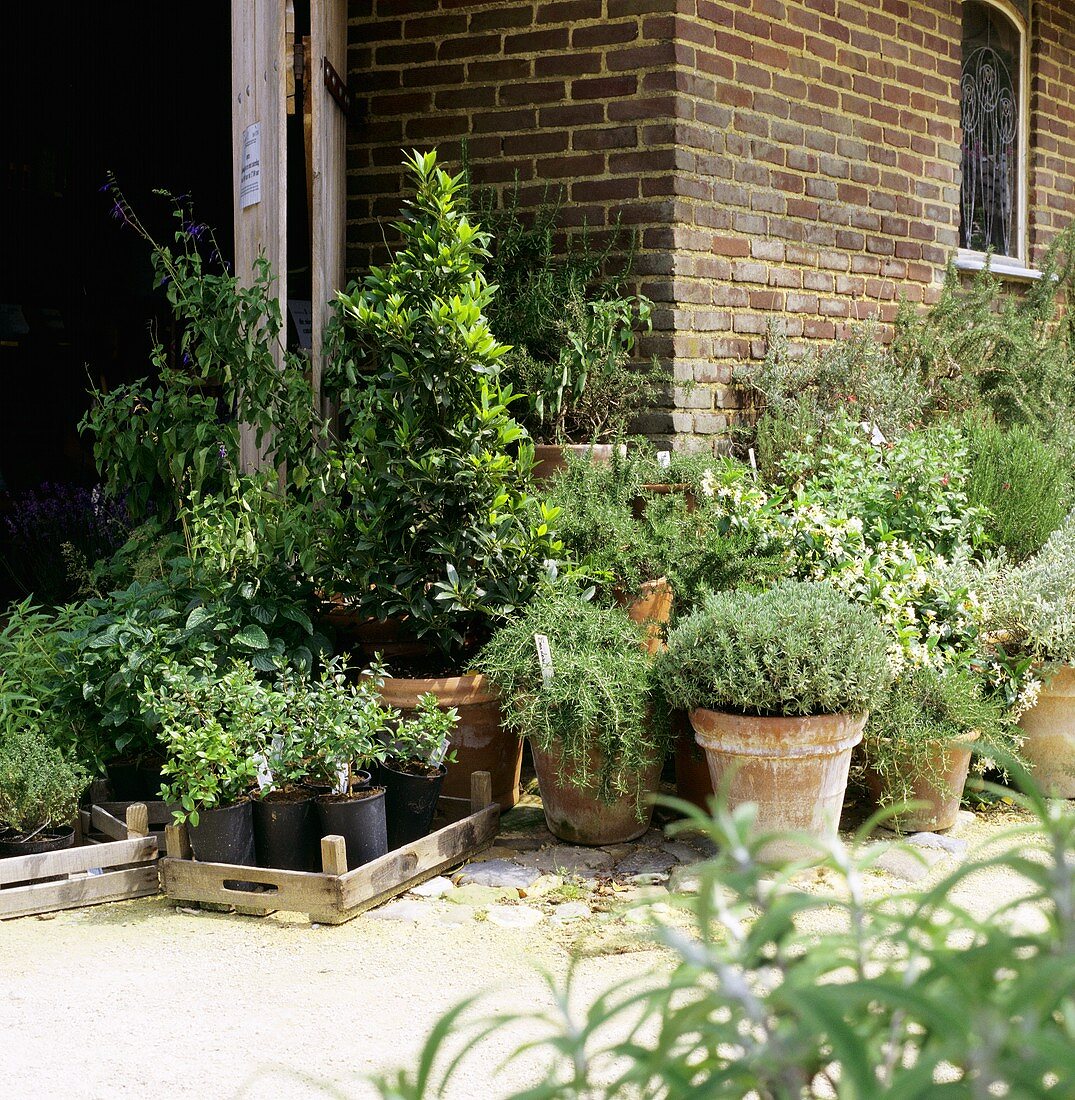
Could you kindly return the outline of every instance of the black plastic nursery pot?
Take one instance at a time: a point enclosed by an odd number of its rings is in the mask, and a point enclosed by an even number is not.
[[[106,766],[106,776],[114,801],[159,800],[162,781],[161,764],[129,761],[114,761]]]
[[[253,824],[256,856],[258,866],[289,870],[317,872],[321,870],[319,822],[312,792],[296,797],[295,792],[273,791],[253,803]]]
[[[419,774],[398,770],[382,764],[378,770],[378,780],[386,788],[385,803],[388,849],[394,850],[412,843],[429,834],[447,769],[441,764],[433,774]]]
[[[65,849],[73,846],[75,837],[74,828],[67,826],[58,826],[45,829],[35,834],[31,831],[30,839],[21,839],[26,834],[16,833],[10,830],[0,830],[0,858],[34,855]]]
[[[346,844],[347,868],[351,870],[383,855],[388,851],[384,787],[375,787],[347,795],[335,794],[324,795],[317,798],[316,806],[322,836],[338,835],[344,838]]]
[[[228,806],[200,810],[198,825],[187,825],[194,858],[200,861],[251,866],[256,866],[253,820],[253,805],[248,799]]]

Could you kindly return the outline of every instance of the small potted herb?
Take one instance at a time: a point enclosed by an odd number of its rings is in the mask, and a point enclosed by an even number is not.
[[[705,751],[715,790],[727,784],[730,804],[756,803],[758,832],[798,830],[820,837],[835,836],[846,789],[852,749],[861,739],[867,716],[890,679],[886,638],[872,613],[851,603],[825,582],[785,582],[756,595],[742,590],[712,594],[670,633],[667,651],[657,657],[658,679],[670,704],[688,709],[696,738]]]
[[[402,718],[388,739],[387,757],[378,767],[378,779],[386,787],[386,810],[389,849],[399,848],[428,834],[436,811],[437,803],[451,756],[450,736],[459,719],[455,708],[441,708],[435,695],[430,693],[420,697],[414,715]]]
[[[973,744],[981,738],[992,744],[1010,742],[1005,747],[1010,754],[1012,747],[1001,699],[983,694],[981,677],[959,668],[941,671],[921,666],[895,683],[884,701],[868,719],[863,740],[867,763],[866,779],[880,805],[909,804],[892,819],[897,827],[906,832],[944,830],[954,826],[969,770]]]
[[[209,661],[188,666],[166,664],[159,670],[157,683],[147,683],[141,695],[142,705],[156,717],[167,756],[161,771],[165,779],[161,798],[178,805],[173,812],[176,822],[187,824],[194,856],[201,861],[246,865],[256,864],[251,797],[257,785],[258,756],[263,750],[274,722],[271,693],[258,679],[251,666],[238,662],[221,673]]]
[[[656,788],[669,743],[664,724],[654,721],[650,706],[651,659],[640,644],[643,632],[620,608],[594,605],[572,582],[550,584],[516,620],[498,631],[480,654],[478,665],[503,692],[505,723],[530,739],[548,828],[560,839],[593,846],[628,841],[647,830],[653,812],[645,795]]]

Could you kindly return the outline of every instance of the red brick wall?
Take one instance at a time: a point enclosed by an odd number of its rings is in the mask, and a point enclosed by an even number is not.
[[[359,272],[383,239],[379,221],[398,209],[400,148],[437,146],[455,162],[465,135],[478,182],[506,185],[518,174],[524,202],[539,203],[549,186],[563,189],[567,224],[605,228],[618,217],[639,233],[638,281],[658,306],[650,352],[661,354],[678,386],[670,406],[648,418],[644,428],[681,446],[708,447],[725,428],[739,395],[731,383],[733,368],[764,353],[765,328],[775,319],[794,340],[836,339],[858,320],[891,321],[899,299],[930,302],[958,240],[960,139],[958,94],[961,53],[960,0],[428,0],[351,0],[351,82],[368,113],[354,129],[349,154],[349,268]],[[1033,17],[1030,229],[1035,255],[1075,211],[1075,32],[1068,0],[1037,0]]]

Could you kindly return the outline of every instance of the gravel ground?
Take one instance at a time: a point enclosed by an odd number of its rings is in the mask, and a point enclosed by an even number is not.
[[[563,874],[563,851],[533,820],[523,813],[497,842],[490,873],[468,869],[476,879],[528,869],[541,874],[525,888],[440,882],[441,896],[411,897],[339,927],[311,926],[303,917],[252,918],[177,909],[160,897],[0,923],[0,1095],[13,1098],[235,1097],[260,1098],[373,1097],[366,1076],[412,1062],[426,1033],[440,1014],[464,997],[484,992],[491,1010],[552,1005],[538,967],[562,976],[577,949],[586,948],[577,975],[579,996],[588,1000],[609,985],[670,961],[645,940],[641,925],[623,916],[624,901],[665,892],[663,872],[632,872],[634,868],[673,864],[671,886],[688,877],[689,850],[669,846],[653,831],[628,852],[618,847],[600,869]],[[998,811],[986,818],[964,815],[950,850],[926,845],[931,869],[899,860],[867,880],[871,894],[907,889],[912,877],[928,883],[952,868],[966,850],[1024,819],[1016,812]],[[468,1070],[445,1100],[484,1100],[541,1077],[539,1061],[513,1065],[509,1077],[499,1074],[493,1054]],[[981,914],[1021,895],[1022,881],[1003,871],[965,884],[960,893]],[[823,872],[802,882],[811,891],[826,892],[832,881]],[[502,1035],[492,1051],[506,1056],[520,1038]]]

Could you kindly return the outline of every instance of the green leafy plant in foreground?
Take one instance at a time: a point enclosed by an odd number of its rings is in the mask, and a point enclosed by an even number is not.
[[[490,1016],[471,1001],[451,1010],[433,1030],[413,1070],[377,1082],[385,1100],[433,1100],[472,1062],[489,1066],[490,1038],[523,1023],[533,1037],[498,1068],[508,1081],[520,1055],[540,1062],[539,1085],[482,1094],[522,1100],[743,1100],[918,1098],[1068,1097],[1075,1083],[1075,813],[1030,794],[1019,799],[1035,818],[979,852],[926,891],[870,897],[868,872],[887,846],[865,844],[869,821],[852,845],[814,843],[835,890],[808,894],[795,881],[803,865],[768,865],[760,854],[773,837],[751,837],[752,807],[716,808],[712,820],[684,802],[676,805],[688,818],[673,829],[701,829],[718,845],[718,857],[700,867],[698,895],[672,898],[684,921],[653,916],[653,937],[671,953],[671,965],[655,967],[607,990],[586,1004],[571,987],[549,978],[548,1006]],[[984,917],[974,914],[963,899],[983,870],[1012,876],[1012,898]]]

